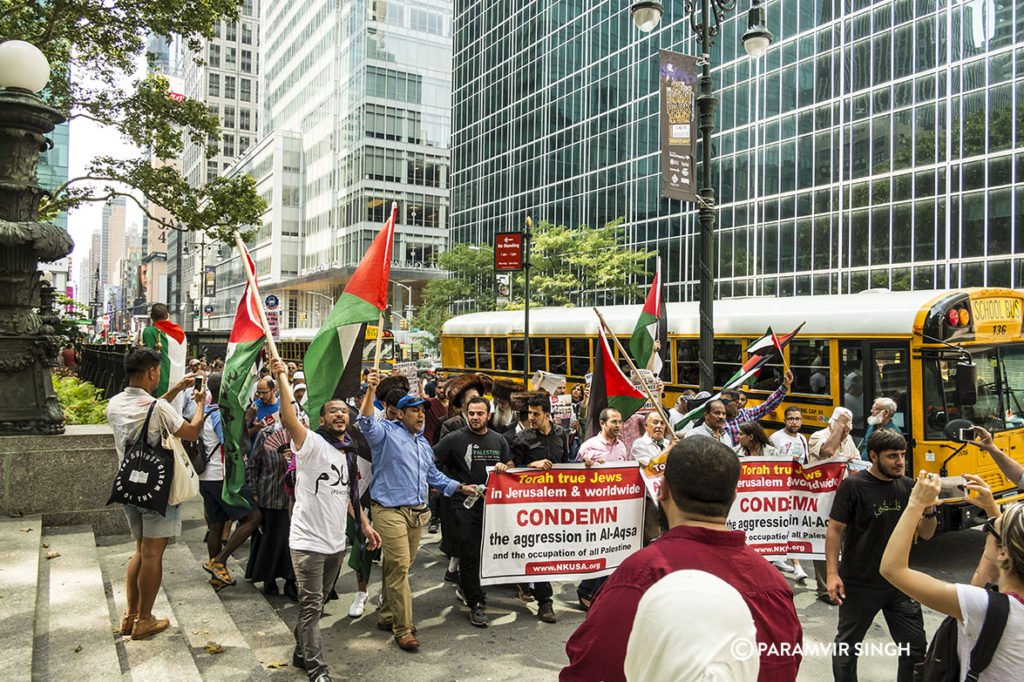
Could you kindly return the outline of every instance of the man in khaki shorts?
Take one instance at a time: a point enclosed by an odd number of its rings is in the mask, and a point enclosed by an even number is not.
[[[185,440],[196,441],[202,429],[204,416],[205,391],[195,392],[194,397],[197,407],[190,422],[186,422],[170,403],[179,393],[193,382],[195,375],[187,375],[164,395],[154,399],[150,393],[156,390],[160,380],[161,354],[146,346],[134,346],[125,354],[124,364],[129,383],[125,390],[110,399],[106,415],[112,428],[119,462],[123,460],[126,443],[137,438],[154,401],[156,405],[148,425],[147,442],[152,445],[158,444],[163,430]],[[151,611],[162,580],[162,556],[169,537],[179,536],[181,529],[179,505],[168,505],[165,515],[131,505],[123,505],[133,537],[136,541],[136,550],[128,564],[126,583],[127,608],[121,622],[120,633],[137,640],[167,629],[170,620],[155,618]]]

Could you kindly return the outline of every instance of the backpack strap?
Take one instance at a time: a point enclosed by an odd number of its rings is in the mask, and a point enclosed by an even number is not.
[[[966,682],[977,682],[980,675],[989,665],[999,644],[1009,616],[1009,599],[1006,595],[992,589],[988,590],[989,601],[984,621],[977,641],[971,652]]]

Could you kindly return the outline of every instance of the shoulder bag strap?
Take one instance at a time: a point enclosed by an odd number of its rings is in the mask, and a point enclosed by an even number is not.
[[[988,667],[999,644],[1009,616],[1009,599],[1006,595],[993,590],[988,590],[989,601],[984,621],[977,641],[971,652],[970,661],[966,678],[966,682],[976,682],[980,674]]]
[[[144,445],[148,445],[148,427],[157,402],[155,399],[151,404],[141,430],[136,438],[136,442],[142,438]]]

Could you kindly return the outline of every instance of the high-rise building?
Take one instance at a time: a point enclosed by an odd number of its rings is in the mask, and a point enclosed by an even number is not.
[[[775,38],[764,58],[747,58],[740,40],[746,29],[746,0],[725,17],[710,55],[717,106],[712,150],[716,213],[717,292],[721,296],[847,293],[878,286],[899,289],[987,285],[1024,287],[1024,4],[1010,0],[795,0],[767,3],[767,23]],[[534,0],[457,0],[455,12],[452,235],[459,242],[490,241],[495,230],[519,229],[525,216],[568,225],[598,225],[623,216],[629,244],[661,252],[670,299],[696,298],[697,206],[660,197],[658,107],[658,48],[696,55],[701,53],[682,3],[666,3],[660,27],[645,35],[632,24],[628,2],[551,3]]]
[[[230,171],[251,173],[270,207],[250,247],[264,293],[274,293],[282,302],[282,328],[318,326],[396,203],[398,214],[391,279],[417,290],[430,278],[440,276],[432,264],[446,244],[448,224],[448,185],[451,61],[451,0],[344,3],[322,0],[305,3],[264,0],[261,35],[264,129],[268,139]],[[240,290],[241,272],[234,258],[218,266],[217,325],[228,328]],[[393,296],[397,312],[413,297],[396,287]]]
[[[126,197],[118,196],[108,200],[103,207],[100,237],[101,245],[99,259],[99,285],[101,289],[120,283],[120,271],[118,263],[126,255]]]
[[[260,108],[259,0],[244,0],[239,7],[239,20],[232,22],[215,22],[212,37],[203,41],[201,54],[184,53],[179,71],[182,75],[184,96],[206,102],[209,110],[220,122],[220,140],[212,143],[217,152],[207,159],[208,146],[194,141],[187,142],[181,161],[181,174],[192,187],[201,187],[225,173],[259,138]],[[198,329],[195,312],[203,309],[208,302],[200,293],[200,280],[204,277],[203,268],[216,261],[206,262],[206,256],[212,256],[210,244],[205,246],[201,236],[191,232],[179,232],[170,236],[168,244],[168,301],[173,315],[178,314],[184,330]]]

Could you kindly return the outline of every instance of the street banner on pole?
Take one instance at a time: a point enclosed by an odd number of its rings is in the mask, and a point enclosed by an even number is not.
[[[504,474],[490,473],[486,491],[481,556],[481,584],[497,584],[538,580],[574,580],[608,575],[630,555],[641,547],[645,488],[635,461],[601,465],[587,470],[583,464],[554,465],[550,470],[517,469]]]
[[[728,524],[732,529],[745,531],[747,544],[769,560],[782,559],[787,557],[801,559],[825,559],[824,545],[829,515],[836,492],[846,473],[846,461],[828,461],[804,467],[792,460],[766,457],[741,457],[741,474],[737,489],[737,496],[728,515]]]
[[[694,96],[698,75],[697,60],[693,57],[665,50],[659,50],[660,122],[662,196],[696,203],[696,164],[694,154]]]

